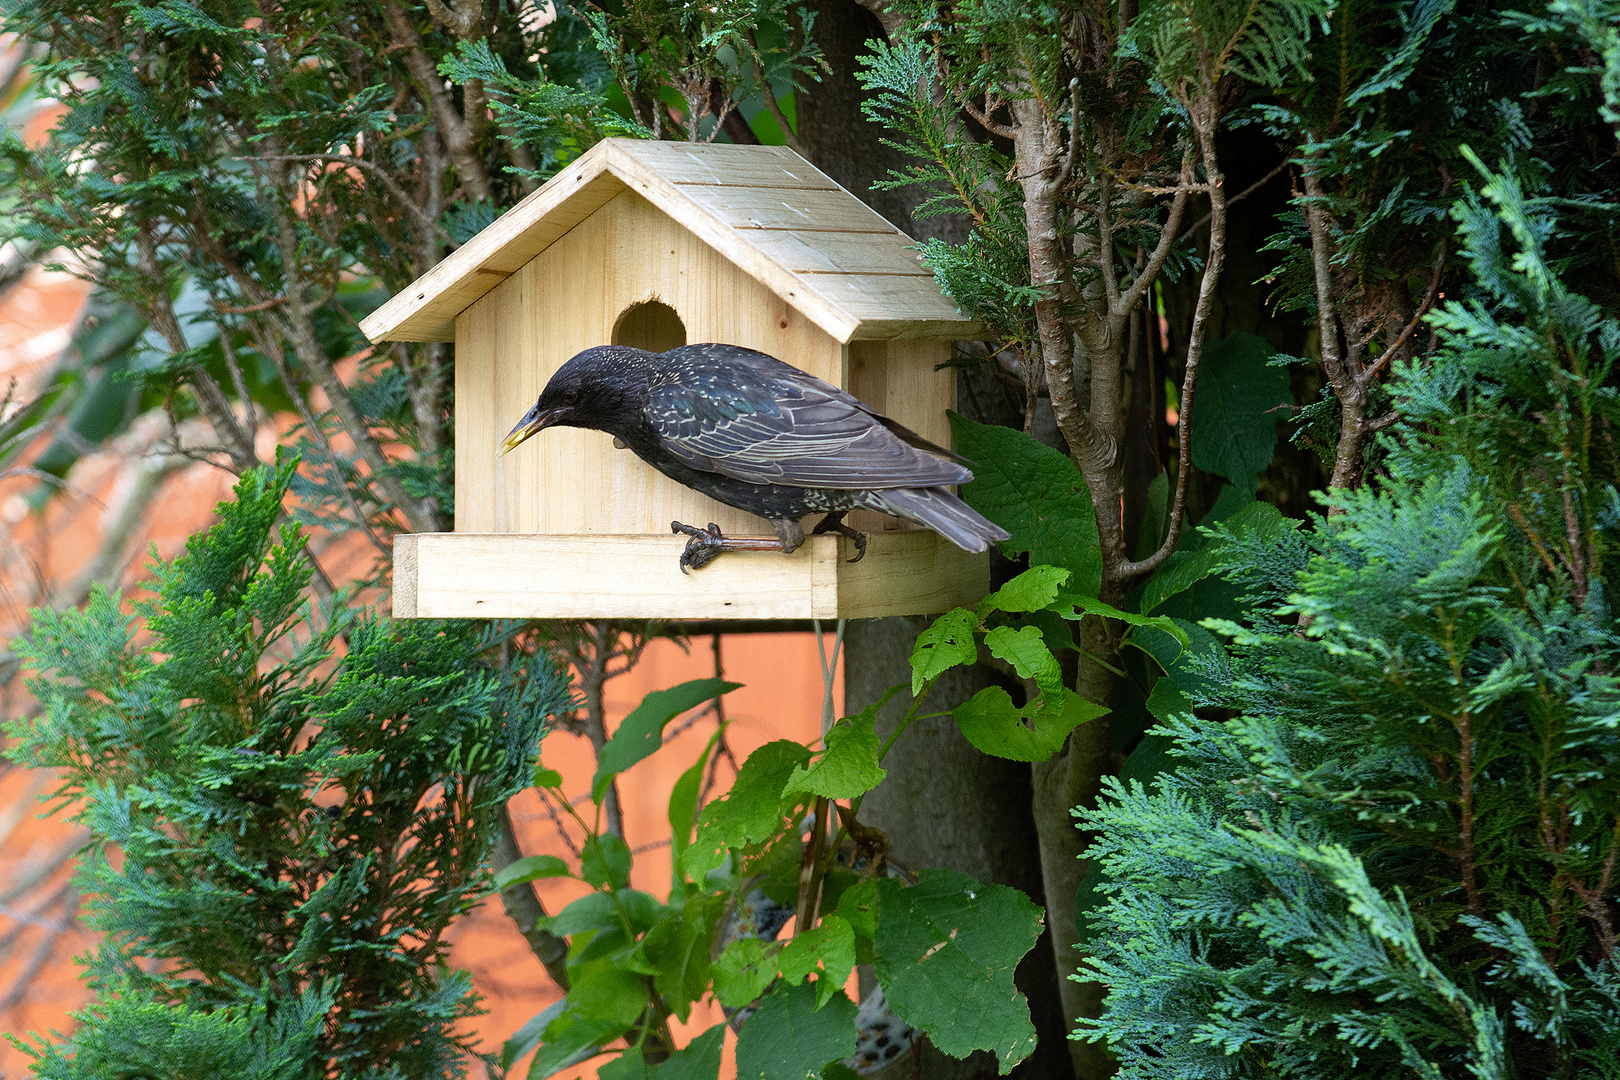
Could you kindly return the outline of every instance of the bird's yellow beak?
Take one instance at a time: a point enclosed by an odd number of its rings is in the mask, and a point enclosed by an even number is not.
[[[541,410],[537,404],[517,424],[503,442],[501,452],[503,456],[534,435],[552,425],[558,419],[559,410]]]

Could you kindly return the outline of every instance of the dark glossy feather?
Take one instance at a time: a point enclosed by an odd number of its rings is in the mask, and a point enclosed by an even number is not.
[[[644,413],[668,451],[692,467],[751,482],[853,490],[933,486],[968,482],[972,471],[939,455],[954,456],[935,446],[932,453],[914,447],[856,398],[765,354],[730,346],[693,345],[664,353],[665,365],[651,379]],[[927,443],[908,431],[904,433],[918,442]]]

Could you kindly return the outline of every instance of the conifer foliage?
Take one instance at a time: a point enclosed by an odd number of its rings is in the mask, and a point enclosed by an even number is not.
[[[485,860],[501,806],[523,785],[547,715],[567,705],[566,680],[542,657],[495,668],[480,661],[500,634],[465,623],[391,623],[340,598],[315,613],[306,599],[311,570],[296,526],[275,527],[297,461],[245,472],[215,524],[172,563],[154,565],[157,597],[126,615],[120,595],[100,590],[82,612],[39,612],[24,648],[41,676],[31,686],[46,708],[36,719],[12,725],[15,758],[62,771],[58,794],[94,836],[81,870],[93,925],[107,934],[87,966],[98,995],[69,1046],[37,1042],[35,1071],[42,1077],[433,1077],[462,1075],[469,1042],[455,1024],[477,1010],[467,974],[445,970],[446,928],[490,889]]]
[[[1232,652],[1205,655],[1208,691],[1199,703],[1237,711],[1224,725],[1184,713],[1164,726],[1183,765],[1146,786],[1112,781],[1105,806],[1077,815],[1097,830],[1111,898],[1094,920],[1096,968],[1111,988],[1104,1017],[1082,1025],[1089,1038],[1109,1040],[1129,1077],[1620,1076],[1620,999],[1615,900],[1620,850],[1620,632],[1605,588],[1620,518],[1616,383],[1620,321],[1571,289],[1546,252],[1561,233],[1551,199],[1528,198],[1511,175],[1493,175],[1475,162],[1484,185],[1453,212],[1477,286],[1433,315],[1442,345],[1430,359],[1398,369],[1391,388],[1403,420],[1386,440],[1388,478],[1377,487],[1336,494],[1310,534],[1271,522],[1266,533],[1218,528],[1227,576],[1244,584],[1258,616],[1251,627],[1206,621],[1232,639]]]

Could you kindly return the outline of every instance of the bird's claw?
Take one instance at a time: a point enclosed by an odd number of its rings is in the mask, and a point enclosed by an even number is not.
[[[844,512],[828,514],[812,531],[812,535],[835,533],[851,539],[856,548],[857,554],[847,561],[852,564],[861,561],[867,550],[867,539],[866,535],[843,523]]]
[[[707,530],[684,524],[677,521],[672,521],[672,533],[686,535],[690,538],[680,557],[680,567],[683,574],[690,574],[692,570],[703,568],[725,551],[725,540],[716,523],[709,523]]]

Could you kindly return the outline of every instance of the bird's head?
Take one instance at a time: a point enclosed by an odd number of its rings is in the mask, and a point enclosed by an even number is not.
[[[648,393],[647,362],[654,354],[621,346],[602,346],[579,353],[557,369],[532,408],[520,420],[505,439],[502,450],[503,455],[547,427],[558,426],[589,428],[616,434],[642,412]]]

